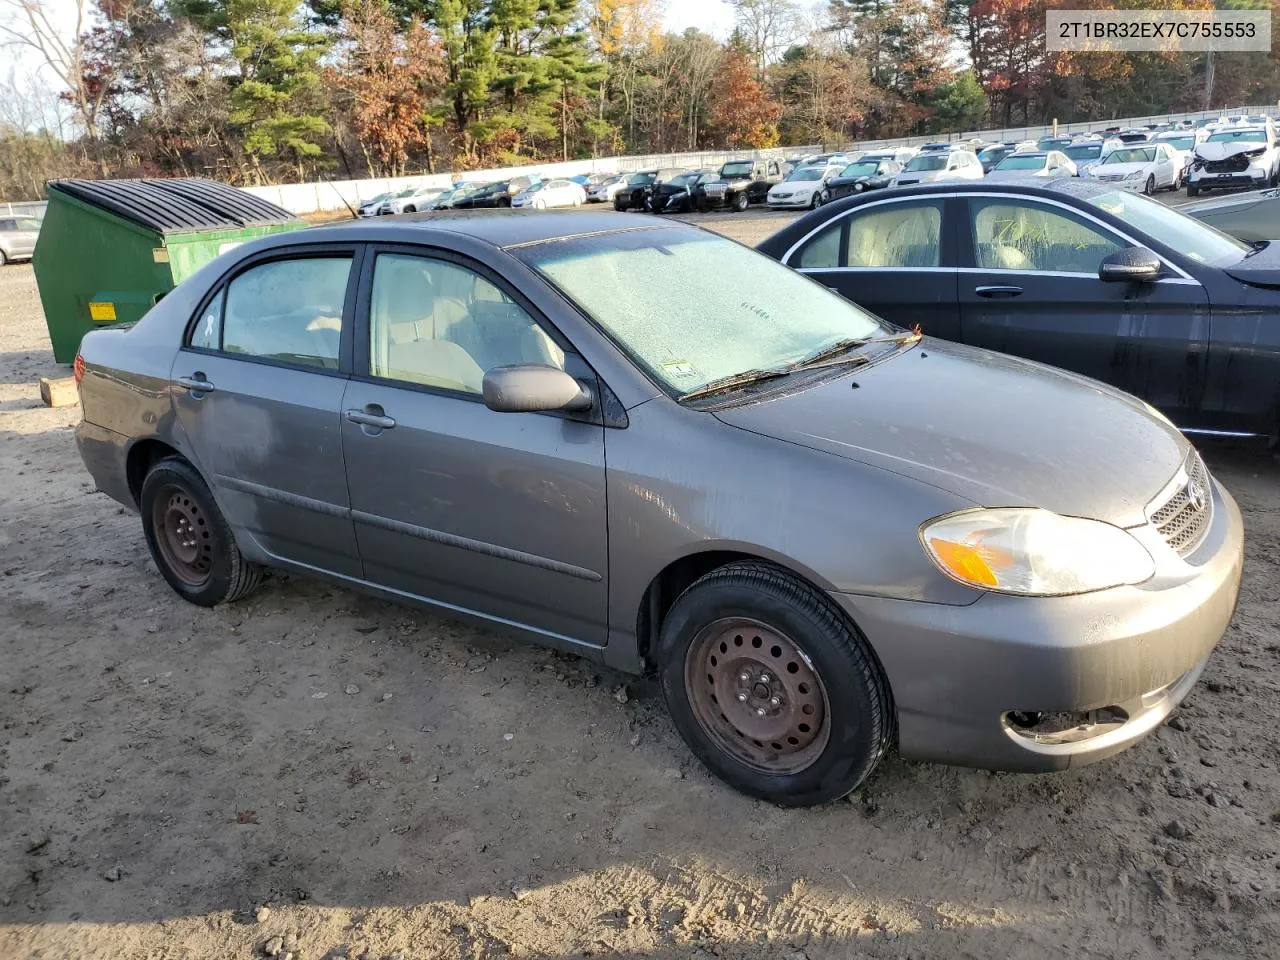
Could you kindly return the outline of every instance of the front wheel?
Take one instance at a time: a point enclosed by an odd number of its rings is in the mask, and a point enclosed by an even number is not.
[[[625,212],[627,208],[625,204],[615,199],[614,204],[614,208],[616,212]]]
[[[822,592],[780,568],[756,560],[722,566],[698,580],[677,599],[663,622],[657,645],[663,690],[674,723],[695,755],[716,775],[743,793],[786,806],[808,806],[836,800],[861,784],[889,749],[894,735],[893,710],[888,684],[866,641]]]
[[[749,204],[749,200],[745,190],[734,194],[732,205],[734,211],[739,213],[744,212],[748,209]]]
[[[820,206],[829,203],[831,199],[831,195],[829,189],[824,189],[817,195],[817,205]]]
[[[1155,178],[1153,174],[1149,175],[1144,185],[1144,194],[1151,197],[1155,191]]]
[[[150,469],[142,485],[139,501],[145,536],[153,559],[165,579],[181,597],[202,607],[238,600],[253,591],[261,581],[263,568],[248,561],[241,553],[227,524],[201,475],[185,460],[174,457],[161,460]]]
[[[1192,198],[1197,197],[1200,191],[1198,186],[1189,182],[1186,187],[1186,194],[1188,198]]]
[[[416,207],[412,205],[409,205],[404,208],[403,213],[412,213],[416,212]]]

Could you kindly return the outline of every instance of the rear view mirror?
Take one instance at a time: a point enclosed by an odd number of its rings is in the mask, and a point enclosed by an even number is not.
[[[1099,276],[1101,280],[1109,282],[1151,282],[1159,277],[1162,267],[1160,259],[1150,250],[1140,247],[1118,250],[1103,259],[1099,268]]]
[[[496,367],[485,373],[482,384],[482,398],[489,409],[499,412],[537,412],[556,411],[579,412],[589,409],[593,402],[590,391],[567,373],[559,368],[543,364],[526,363]]]

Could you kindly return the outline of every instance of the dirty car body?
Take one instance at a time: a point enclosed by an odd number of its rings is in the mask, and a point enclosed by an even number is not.
[[[174,589],[196,603],[218,602],[200,572],[229,570],[239,592],[259,566],[289,570],[488,624],[632,672],[656,665],[676,725],[702,761],[738,789],[785,804],[824,802],[858,785],[893,742],[907,757],[1019,771],[1052,771],[1099,759],[1130,745],[1163,720],[1193,685],[1233,612],[1243,556],[1240,512],[1181,434],[1143,403],[1094,381],[1024,360],[906,334],[764,256],[688,225],[632,216],[553,212],[367,221],[250,242],[203,268],[130,329],[91,332],[78,359],[84,417],[76,436],[98,488],[141,513],[153,556]]]

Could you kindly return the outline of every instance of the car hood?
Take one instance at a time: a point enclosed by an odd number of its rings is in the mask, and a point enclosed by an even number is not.
[[[1255,286],[1273,288],[1280,287],[1280,241],[1267,241],[1265,246],[1237,263],[1223,268],[1224,272],[1242,282]]]
[[[1204,160],[1217,161],[1241,153],[1251,153],[1257,151],[1265,152],[1267,145],[1261,142],[1253,141],[1240,141],[1224,142],[1207,142],[1199,144],[1195,147],[1195,154]]]
[[[886,469],[949,491],[982,506],[1039,506],[1065,515],[1089,517],[1128,527],[1146,522],[1144,508],[1177,471],[1189,447],[1180,432],[1141,401],[1090,379],[1022,359],[928,338],[918,346],[856,373],[773,399],[720,410],[715,415],[729,425]]]
[[[944,171],[936,170],[908,171],[904,170],[897,175],[897,179],[902,180],[913,180],[920,183],[925,183],[932,182],[938,179]]]
[[[790,194],[795,192],[812,191],[817,189],[822,185],[822,181],[785,181],[775,185],[769,191],[770,194]]]

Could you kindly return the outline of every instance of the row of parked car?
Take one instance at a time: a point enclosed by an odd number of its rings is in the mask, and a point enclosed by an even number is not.
[[[457,181],[447,188],[421,185],[379,195],[360,205],[359,217],[383,216],[434,210],[500,208],[525,208],[539,209],[580,206],[588,200],[588,188],[610,178],[604,175],[580,176],[565,178],[543,178],[535,174],[513,176],[492,182],[472,181]]]

